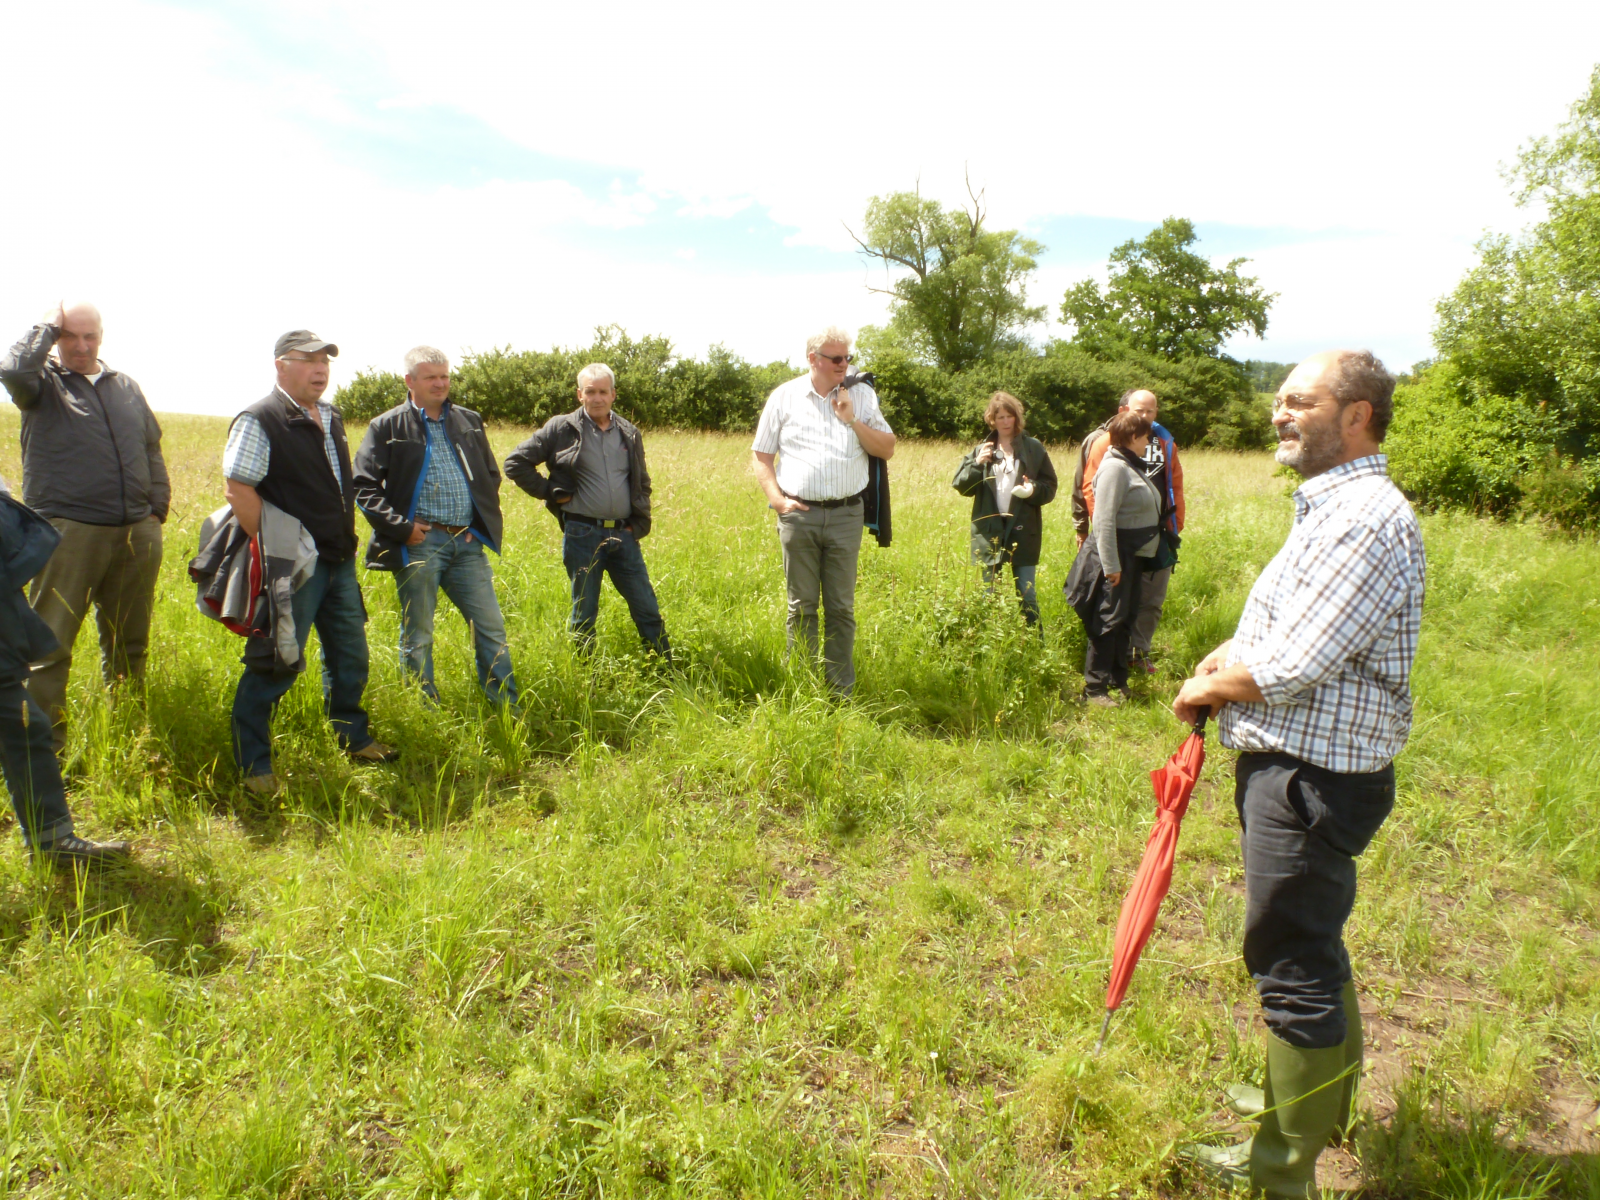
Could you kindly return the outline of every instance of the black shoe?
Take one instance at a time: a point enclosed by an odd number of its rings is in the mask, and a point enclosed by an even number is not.
[[[102,865],[126,859],[131,854],[132,844],[125,841],[102,842],[85,839],[73,834],[69,834],[48,844],[35,847],[34,854],[63,867],[79,864],[90,865]]]

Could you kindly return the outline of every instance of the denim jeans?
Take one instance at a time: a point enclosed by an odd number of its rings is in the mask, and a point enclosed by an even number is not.
[[[1040,626],[1041,617],[1036,586],[1038,565],[1021,566],[1012,561],[1011,567],[1014,584],[1026,623],[1035,626]],[[993,585],[1003,568],[1004,564],[984,567],[984,577],[986,584]]]
[[[1342,992],[1352,973],[1341,935],[1356,897],[1356,856],[1361,854],[1393,808],[1396,787],[1392,765],[1374,773],[1339,774],[1285,754],[1242,753],[1237,762],[1235,802],[1240,821],[1246,891],[1244,962],[1256,984],[1267,1028],[1281,1040],[1308,1050],[1342,1045],[1347,1033]]]
[[[343,748],[357,751],[374,741],[368,729],[368,717],[359,704],[368,678],[368,649],[365,633],[366,613],[353,559],[335,565],[319,558],[312,577],[294,594],[292,608],[298,642],[303,653],[314,624],[321,646],[324,707]],[[244,776],[271,773],[270,721],[278,702],[294,682],[296,675],[246,671],[238,683],[232,709],[232,727],[236,760]]]
[[[13,806],[26,845],[46,845],[75,831],[65,799],[62,775],[52,744],[51,724],[45,712],[33,699],[19,679],[0,684],[0,755]]]
[[[627,604],[638,633],[647,647],[670,659],[670,645],[646,565],[633,532],[622,528],[606,529],[571,518],[564,523],[563,560],[571,582],[572,606],[569,627],[585,649],[592,643],[598,615],[602,578],[606,574]]]
[[[813,661],[817,653],[819,601],[824,613],[822,654],[825,677],[835,693],[850,695],[856,678],[853,657],[855,635],[854,600],[863,527],[863,505],[858,501],[839,506],[792,511],[777,517],[788,599],[787,636],[791,652],[798,642]]]
[[[477,537],[455,536],[438,527],[429,531],[421,544],[406,547],[408,562],[395,572],[401,619],[399,654],[402,667],[420,679],[424,693],[436,700],[432,647],[438,594],[441,588],[467,621],[472,634],[479,683],[491,703],[516,705],[518,697],[503,617],[494,591],[493,574],[482,543]]]

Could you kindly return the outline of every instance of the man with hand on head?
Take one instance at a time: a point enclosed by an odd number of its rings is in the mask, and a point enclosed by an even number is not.
[[[1279,390],[1272,415],[1280,440],[1276,458],[1306,478],[1294,495],[1295,520],[1287,541],[1254,584],[1234,637],[1207,656],[1173,702],[1176,716],[1191,725],[1202,711],[1218,711],[1221,742],[1237,751],[1235,802],[1241,823],[1246,892],[1244,961],[1258,988],[1268,1035],[1265,1094],[1234,1088],[1234,1109],[1261,1122],[1255,1138],[1237,1147],[1187,1147],[1187,1156],[1271,1196],[1315,1196],[1315,1162],[1322,1148],[1348,1131],[1363,1058],[1360,1012],[1342,932],[1356,895],[1356,861],[1392,810],[1396,794],[1393,761],[1406,743],[1412,721],[1411,679],[1426,587],[1423,545],[1415,514],[1388,476],[1381,445],[1391,418],[1394,380],[1370,352],[1338,351],[1311,356],[1298,365]]]
[[[242,528],[253,537],[259,533],[263,500],[300,522],[315,541],[318,556],[313,574],[292,597],[295,633],[302,653],[314,624],[320,639],[325,709],[342,747],[357,762],[390,762],[399,755],[372,737],[361,701],[368,676],[367,616],[355,569],[354,480],[342,418],[331,402],[321,399],[329,383],[329,361],[339,348],[302,329],[281,335],[274,348],[277,385],[269,395],[241,412],[232,423],[223,457],[227,499]],[[270,722],[277,703],[294,682],[294,675],[245,670],[237,686],[231,715],[235,755],[246,788],[261,795],[274,794],[280,786],[272,767]]]
[[[450,403],[450,361],[441,350],[419,345],[404,356],[408,400],[371,421],[354,461],[356,502],[374,529],[365,560],[371,570],[394,571],[401,612],[400,655],[402,666],[419,680],[426,696],[436,701],[432,647],[437,598],[441,587],[466,620],[473,637],[479,683],[492,704],[517,705],[518,691],[485,545],[498,553],[504,527],[499,502],[500,472],[479,414]]]
[[[1144,473],[1161,497],[1160,525],[1171,534],[1181,533],[1185,522],[1184,479],[1173,434],[1155,420],[1159,409],[1158,397],[1150,390],[1136,389],[1123,394],[1118,412],[1130,411],[1152,423],[1144,458]],[[1173,569],[1171,562],[1143,575],[1130,643],[1133,668],[1151,674],[1156,669],[1150,657],[1153,638],[1161,616]],[[1078,529],[1080,546],[1089,528],[1095,510],[1094,477],[1110,446],[1109,423],[1084,440],[1080,453],[1079,470],[1073,497],[1074,522]]]
[[[98,360],[103,333],[101,315],[91,304],[59,304],[0,360],[0,379],[21,412],[24,502],[57,529],[61,543],[30,587],[30,604],[53,633],[57,646],[34,665],[27,690],[48,715],[58,756],[66,741],[65,704],[74,642],[92,603],[96,611],[105,681],[142,678],[162,551],[162,530],[172,495],[161,447],[161,431],[137,382]]]
[[[853,648],[855,634],[854,599],[863,522],[862,494],[868,486],[868,456],[891,459],[897,440],[882,416],[874,389],[865,383],[843,387],[850,361],[851,334],[833,325],[806,339],[809,373],[776,388],[763,409],[752,446],[754,473],[777,517],[788,600],[787,637],[791,652],[798,638],[810,658],[817,654],[819,600],[825,616],[822,652],[826,680],[838,695],[849,695],[855,683]]]
[[[607,364],[594,363],[583,368],[577,376],[577,410],[554,417],[509,455],[505,464],[505,475],[529,494],[544,501],[563,529],[563,559],[571,585],[572,603],[570,627],[582,650],[591,647],[597,620],[602,579],[607,574],[627,604],[637,630],[646,647],[670,661],[672,650],[638,542],[651,531],[651,486],[639,429],[612,410],[616,400],[615,376]],[[547,464],[548,477],[537,469]]]

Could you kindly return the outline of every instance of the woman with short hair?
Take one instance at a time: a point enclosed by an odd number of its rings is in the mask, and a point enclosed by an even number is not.
[[[1151,430],[1150,419],[1124,409],[1108,425],[1110,445],[1093,480],[1095,503],[1090,536],[1084,541],[1067,584],[1068,599],[1082,619],[1087,637],[1084,700],[1097,705],[1116,708],[1121,702],[1112,692],[1128,695],[1128,672],[1132,630],[1137,615],[1140,581],[1159,548],[1160,493],[1142,468]]]
[[[1042,543],[1041,507],[1054,499],[1058,484],[1054,467],[1042,443],[1024,433],[1025,418],[1022,402],[1004,391],[994,392],[983,415],[991,433],[960,463],[952,484],[962,495],[972,497],[971,553],[973,560],[984,568],[986,582],[993,582],[1004,565],[1009,562],[1026,623],[1042,629],[1035,581]]]

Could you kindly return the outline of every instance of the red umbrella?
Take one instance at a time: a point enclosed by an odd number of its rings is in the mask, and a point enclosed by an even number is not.
[[[1113,1013],[1121,1006],[1141,954],[1150,937],[1163,899],[1170,886],[1181,822],[1205,759],[1204,728],[1208,713],[1202,710],[1194,730],[1164,766],[1150,774],[1157,802],[1156,821],[1149,836],[1140,869],[1124,901],[1116,931],[1111,971],[1105,1002],[1106,1011],[1095,1052],[1102,1050]]]

